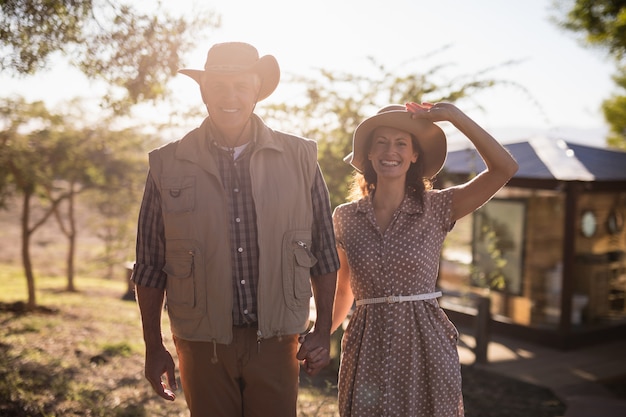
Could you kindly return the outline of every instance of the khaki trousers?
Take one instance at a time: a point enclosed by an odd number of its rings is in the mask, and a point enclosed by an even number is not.
[[[226,345],[209,342],[195,342],[174,338],[179,361],[179,367],[183,392],[192,417],[295,417],[298,388],[299,364],[296,358],[298,341],[297,335],[269,338],[257,343],[256,327],[233,327],[233,344]]]

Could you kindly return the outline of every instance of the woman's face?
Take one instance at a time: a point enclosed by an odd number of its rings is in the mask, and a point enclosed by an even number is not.
[[[390,177],[405,176],[411,164],[417,161],[418,153],[414,148],[410,134],[404,131],[389,127],[379,127],[374,130],[368,156],[378,177]]]

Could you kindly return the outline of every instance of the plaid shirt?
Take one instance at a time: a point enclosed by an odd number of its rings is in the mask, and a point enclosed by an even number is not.
[[[249,168],[254,145],[252,142],[237,159],[233,160],[232,153],[221,149],[215,145],[211,147],[218,163],[223,185],[227,193],[230,218],[230,241],[232,250],[233,316],[234,325],[257,322],[257,288],[259,272],[259,251],[256,226],[257,222]],[[162,270],[165,263],[165,244],[160,195],[150,175],[148,175],[139,217],[136,255],[137,259],[133,278],[134,284],[165,289],[167,277]],[[328,192],[319,165],[311,191],[313,210],[312,241],[311,250],[318,261],[311,269],[311,276],[322,275],[336,271],[339,267],[339,262],[335,247],[335,241]]]

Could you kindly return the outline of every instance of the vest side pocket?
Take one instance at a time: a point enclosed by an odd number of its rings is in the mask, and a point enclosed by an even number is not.
[[[310,251],[311,241],[311,231],[290,231],[285,233],[283,240],[282,266],[283,278],[283,288],[286,305],[291,309],[295,309],[308,308],[312,294],[310,278],[310,268],[318,261]]]
[[[176,316],[191,317],[201,314],[201,310],[198,308],[198,293],[196,271],[199,271],[200,261],[200,253],[194,241],[182,240],[171,240],[166,243],[167,248],[166,253],[166,263],[163,270],[167,275],[166,300],[169,311]]]

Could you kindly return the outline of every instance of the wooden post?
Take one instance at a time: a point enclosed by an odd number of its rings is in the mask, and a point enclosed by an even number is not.
[[[130,279],[133,271],[134,263],[132,262],[126,262],[124,265],[125,273],[125,277],[127,284],[127,291],[122,297],[123,300],[131,301],[135,301],[137,299],[135,298],[134,283]]]
[[[578,202],[584,186],[578,182],[565,182],[565,203],[563,245],[563,265],[561,281],[562,282],[561,289],[560,317],[558,329],[559,343],[561,347],[567,346],[570,339],[571,332],[572,301],[575,285],[574,279],[575,257],[575,247],[578,234],[577,219],[576,215]]]
[[[490,307],[491,302],[489,297],[479,297],[477,301],[477,314],[475,320],[475,346],[474,351],[476,363],[486,364],[488,361],[487,355],[490,333],[489,329],[491,320]]]

